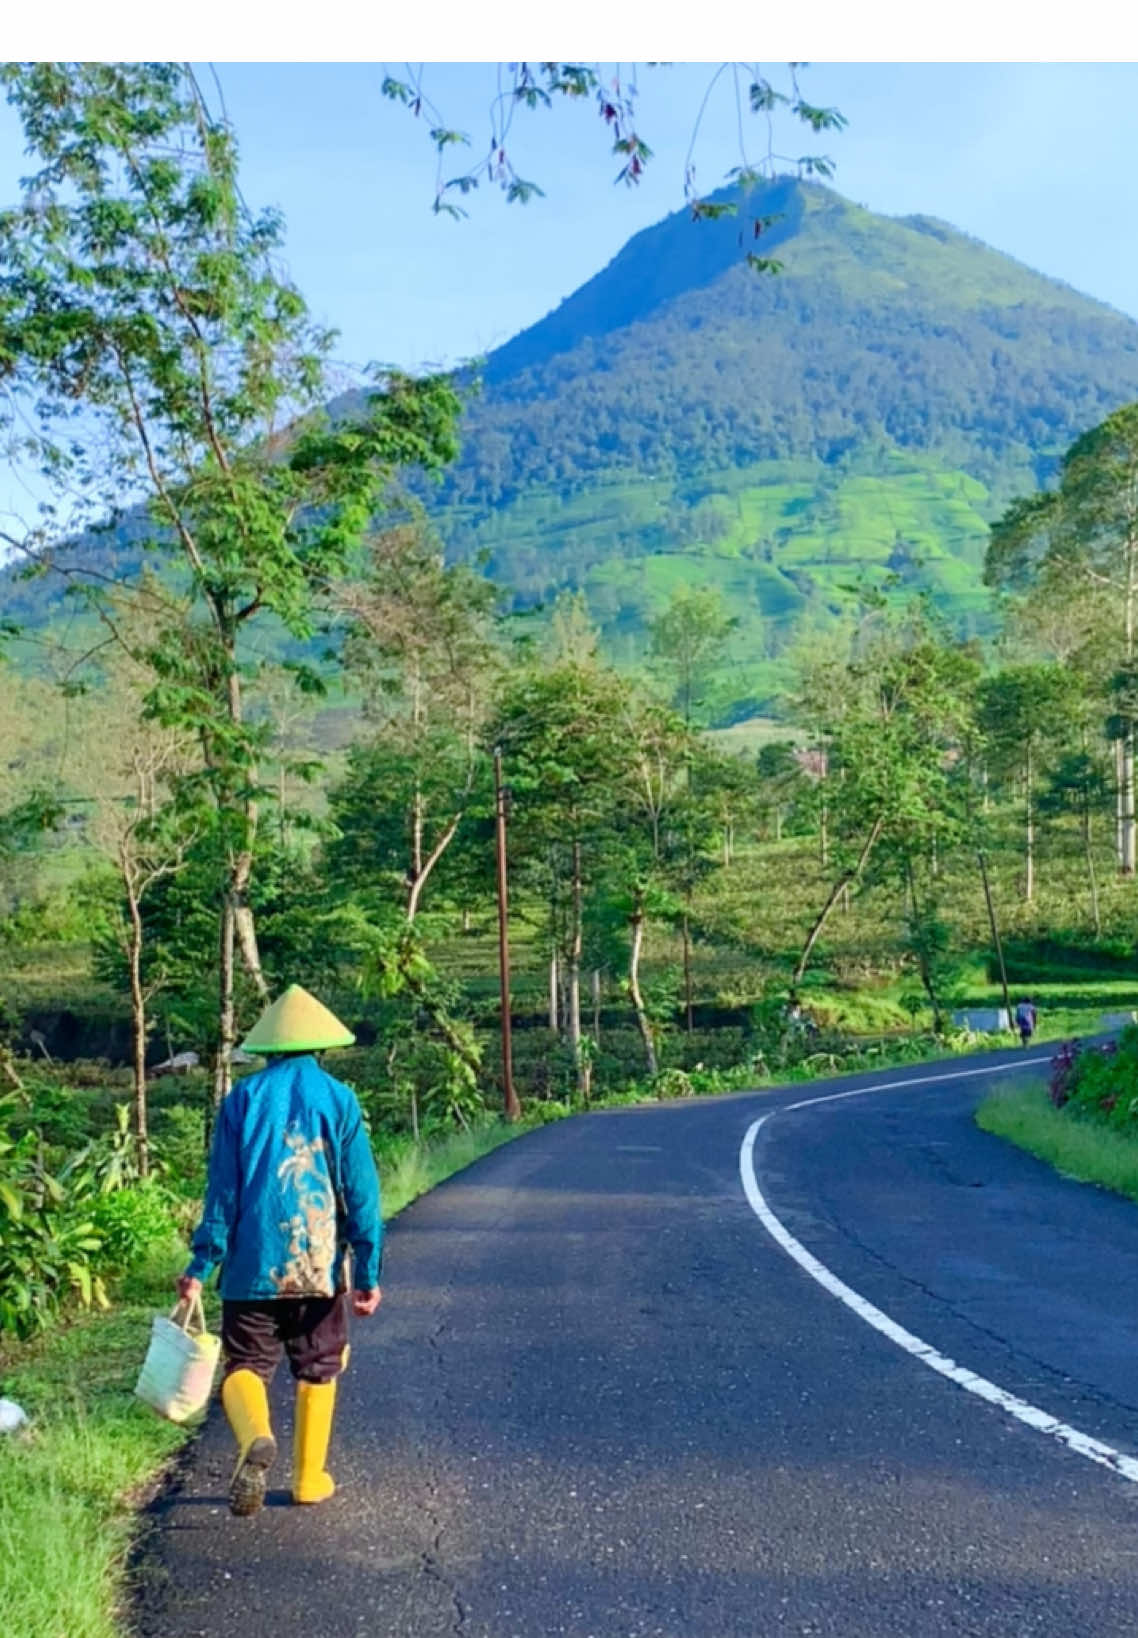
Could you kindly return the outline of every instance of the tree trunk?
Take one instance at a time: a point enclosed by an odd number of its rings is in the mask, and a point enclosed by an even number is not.
[[[417,882],[422,872],[423,830],[423,803],[421,789],[416,785],[412,801],[412,827],[411,842],[412,860],[411,877],[413,882]]]
[[[245,969],[252,981],[261,1001],[266,1004],[270,1001],[270,991],[261,966],[252,908],[246,903],[239,901],[234,906],[233,912],[235,935]]]
[[[691,944],[689,910],[685,908],[682,920],[683,964],[685,1001],[685,1022],[686,1032],[690,1035],[693,1031],[693,998],[691,960]]]
[[[880,817],[874,823],[867,836],[855,865],[841,875],[835,882],[826,900],[808,933],[804,946],[794,970],[791,981],[791,991],[796,990],[804,974],[812,951],[844,889],[858,880],[880,835],[884,821]]]
[[[820,815],[820,834],[819,838],[820,854],[820,863],[823,869],[828,865],[829,859],[828,830],[828,805],[823,799]]]
[[[423,818],[420,801],[417,795],[416,799],[413,844],[413,861],[409,880],[406,918],[409,925],[413,923],[417,915],[422,894],[433,871],[452,842],[463,817],[463,809],[454,814],[443,828],[429,854],[423,856]]]
[[[218,1038],[214,1063],[213,1100],[216,1112],[231,1086],[231,1058],[235,1040],[234,972],[235,921],[233,901],[227,892],[223,901],[220,921]]]
[[[1026,902],[1030,904],[1034,898],[1035,860],[1035,846],[1033,795],[1033,765],[1030,747],[1026,752],[1024,786],[1025,838],[1025,863],[1024,896]]]
[[[270,998],[268,986],[263,974],[256,937],[253,911],[246,898],[253,867],[254,849],[260,810],[255,800],[247,796],[237,804],[242,830],[241,845],[230,857],[225,891],[228,912],[233,924],[228,936],[232,953],[234,937],[244,965],[262,1002],[267,1003]],[[228,711],[231,722],[238,728],[243,722],[243,712],[240,677],[236,670],[235,635],[231,640],[229,657],[232,668],[228,677]],[[254,784],[257,778],[257,768],[247,769],[247,782]],[[232,1011],[232,982],[229,983],[229,1003]],[[231,1016],[230,1031],[234,1031],[235,1023]]]
[[[132,1037],[132,1067],[139,1176],[145,1178],[149,1172],[149,1147],[147,1093],[145,1061],[147,1038],[146,1002],[141,979],[141,963],[143,947],[143,927],[135,884],[124,864],[122,872],[130,922],[128,950]]]
[[[1121,745],[1121,767],[1122,771],[1121,790],[1121,873],[1126,876],[1134,876],[1136,864],[1134,727],[1128,723]]]
[[[1135,872],[1135,803],[1134,724],[1126,720],[1120,747],[1120,870],[1123,876],[1133,876]],[[1135,614],[1138,591],[1138,538],[1131,530],[1126,541],[1126,575],[1124,615],[1125,655],[1128,668],[1132,665],[1135,649]]]
[[[594,1044],[599,1047],[600,1041],[601,1017],[601,971],[595,968],[592,973],[591,987],[593,1010],[593,1034]]]
[[[629,964],[629,990],[644,1048],[648,1073],[652,1078],[658,1074],[658,1061],[650,1023],[645,1010],[639,982],[639,970],[644,938],[645,918],[642,906],[638,903],[629,921],[632,933]]]
[[[580,841],[573,843],[572,922],[567,968],[567,1034],[579,1095],[587,1101],[590,1091],[589,1066],[582,1048],[580,1010],[580,969],[583,941],[583,887]]]
[[[1082,831],[1089,886],[1090,890],[1094,933],[1096,937],[1101,936],[1101,919],[1096,874],[1094,865],[1091,826],[1091,818],[1089,802],[1084,805]]]
[[[928,958],[928,948],[921,934],[921,914],[917,898],[915,874],[911,857],[906,858],[906,867],[910,907],[917,954],[919,975],[930,1004],[933,1017],[934,1034],[940,1036],[943,1026],[943,1017],[935,986],[932,968]]]
[[[1123,872],[1125,851],[1124,844],[1124,827],[1123,822],[1124,800],[1123,790],[1124,782],[1122,744],[1121,738],[1113,742],[1116,788],[1115,818],[1116,848],[1116,861],[1119,872]]]
[[[1011,1027],[1012,1019],[1009,990],[1006,967],[996,914],[987,871],[985,856],[982,850],[978,850],[977,855],[993,943],[999,966],[1002,991],[1007,1019],[1007,1028]]]
[[[549,978],[549,1008],[548,1019],[550,1032],[555,1035],[559,1034],[560,1019],[559,1014],[559,1002],[560,994],[558,953],[555,946],[550,953]]]

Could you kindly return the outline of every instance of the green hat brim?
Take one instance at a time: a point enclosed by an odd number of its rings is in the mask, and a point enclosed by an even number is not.
[[[293,1052],[312,1052],[353,1045],[357,1039],[353,1033],[345,1032],[341,1037],[306,1040],[259,1042],[250,1035],[241,1045],[241,1050],[262,1055],[269,1055]]]

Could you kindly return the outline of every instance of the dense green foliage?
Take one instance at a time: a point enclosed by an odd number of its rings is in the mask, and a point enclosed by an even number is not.
[[[1138,386],[1138,334],[1133,321],[1031,271],[945,225],[923,217],[894,220],[875,216],[821,186],[786,180],[763,190],[759,203],[777,218],[769,236],[784,266],[778,278],[754,279],[737,261],[737,231],[730,221],[707,224],[695,235],[682,211],[634,237],[613,262],[551,315],[497,351],[486,363],[487,396],[471,415],[466,451],[452,481],[457,495],[500,503],[533,482],[571,483],[614,468],[687,480],[761,461],[814,457],[829,463],[858,445],[886,444],[948,455],[996,473],[1002,462],[1056,457],[1082,428],[1101,419]]]
[[[758,277],[741,263],[734,219],[691,222],[683,211],[634,237],[615,260],[546,319],[488,357],[483,388],[465,407],[462,452],[437,500],[439,524],[452,554],[482,564],[519,610],[550,601],[561,587],[583,588],[609,655],[625,666],[644,656],[650,624],[680,585],[718,590],[739,626],[717,680],[716,715],[727,721],[772,700],[792,676],[787,650],[833,622],[854,580],[906,594],[927,587],[961,632],[991,631],[994,617],[981,578],[988,521],[1013,494],[1052,474],[1069,442],[1138,392],[1138,329],[1132,321],[931,219],[877,217],[817,185],[783,180],[761,190],[746,207],[774,218],[762,239],[783,265],[777,277]],[[14,603],[39,618],[45,607],[39,588],[15,586]]]
[[[991,998],[1001,925],[1013,983],[1026,974],[1051,1026],[1068,1003],[1107,1008],[1130,992],[1115,963],[1132,955],[1134,468],[1133,412],[1116,410],[1063,453],[1044,440],[1111,387],[1078,325],[1107,325],[1123,375],[1134,352],[1126,323],[931,223],[876,225],[829,193],[777,184],[764,233],[787,260],[782,282],[754,282],[713,213],[695,253],[672,221],[496,361],[435,519],[453,525],[497,414],[526,415],[551,469],[513,453],[514,489],[477,479],[499,515],[555,494],[566,552],[543,538],[543,594],[567,580],[543,622],[511,617],[536,594],[524,571],[503,587],[442,547],[426,506],[392,484],[453,455],[451,383],[394,381],[321,413],[326,345],[273,260],[280,224],[250,216],[238,194],[232,132],[206,111],[189,71],[159,66],[24,65],[7,78],[45,172],[0,228],[12,272],[0,311],[1,367],[20,393],[41,395],[40,459],[55,483],[121,496],[144,474],[149,507],[109,589],[96,579],[82,606],[108,633],[94,652],[65,654],[67,687],[15,679],[0,717],[0,930],[21,981],[5,985],[0,1069],[14,1096],[6,1117],[5,1325],[30,1330],[68,1290],[95,1301],[100,1277],[170,1218],[169,1177],[195,1185],[209,1108],[165,1109],[147,1061],[191,1046],[223,1093],[233,1046],[270,993],[300,978],[353,1020],[363,1043],[343,1069],[358,1085],[379,1148],[481,1127],[506,1091],[496,1024],[493,764],[500,760],[514,948],[515,1078],[531,1114],[613,1095],[676,1095],[958,1041],[953,1012]],[[38,1060],[79,1054],[57,1015],[38,1012],[26,968],[79,944],[101,1007],[130,1011],[132,1103],[82,1131]],[[1007,598],[999,662],[959,629],[978,584],[987,483],[1046,467],[1054,455],[1059,487],[1010,504],[993,534],[985,568]],[[615,621],[594,623],[597,582],[576,528],[598,491],[597,438],[605,484],[651,499],[659,535],[605,548]],[[781,722],[759,745],[709,734],[755,678],[739,661],[755,637],[786,683]],[[1069,328],[1085,374],[1081,400],[1056,342],[1053,383],[1022,388],[1036,347]],[[1019,373],[1013,413],[1000,412],[991,355],[1000,334]],[[62,443],[58,421],[69,398],[108,436]],[[701,443],[685,417],[723,382]],[[99,567],[86,542],[72,545],[71,575]],[[37,564],[57,571],[49,516]],[[850,338],[875,367],[853,371]]]
[[[678,584],[715,586],[740,623],[720,710],[769,699],[788,673],[779,661],[792,637],[830,622],[851,579],[931,591],[965,632],[991,621],[979,575],[990,517],[1013,493],[1051,475],[1070,440],[1138,392],[1138,329],[1132,321],[928,218],[882,219],[817,185],[783,180],[762,191],[758,207],[775,218],[764,240],[783,264],[777,278],[755,278],[738,260],[737,230],[730,220],[692,226],[682,211],[634,237],[613,262],[550,315],[488,358],[485,389],[466,410],[463,453],[448,482],[440,522],[453,550],[470,557],[485,551],[490,571],[524,606],[567,585],[584,588],[611,653],[627,662],[643,652],[645,628]]]
[[[1057,1059],[1053,1070],[1050,1092],[1053,1104],[1075,1115],[1088,1115],[1114,1128],[1138,1132],[1138,1025],[1125,1028],[1118,1040],[1081,1049],[1069,1048]]]
[[[756,281],[720,201],[695,201],[702,230],[674,218],[633,241],[611,269],[488,362],[486,395],[468,408],[466,452],[431,503],[415,485],[455,455],[453,382],[381,378],[326,414],[328,346],[279,264],[280,222],[249,212],[238,188],[233,132],[178,65],[20,64],[4,72],[40,172],[0,224],[0,380],[37,415],[31,446],[60,503],[19,545],[42,578],[4,581],[10,607],[33,623],[53,612],[37,666],[5,674],[0,730],[0,1349],[132,1291],[159,1302],[201,1197],[205,1141],[240,1033],[288,980],[309,984],[359,1032],[333,1067],[358,1089],[391,1208],[505,1136],[497,963],[494,766],[501,766],[513,951],[514,1080],[529,1124],[599,1101],[687,1096],[922,1058],[973,1044],[960,1011],[999,1000],[1004,971],[1036,997],[1045,1035],[1083,1029],[1134,1001],[1133,838],[1135,472],[1138,421],[1117,403],[1138,390],[1134,325],[924,219],[886,224],[822,190],[779,182],[747,205],[785,273]],[[117,1497],[166,1446],[117,1417],[76,1428],[92,1470],[67,1459],[66,1436],[0,1451],[0,1502],[55,1587],[67,1528],[80,1540],[76,1633],[106,1634],[105,1532]],[[1072,1060],[1075,1095],[1100,1121],[1129,1122],[1137,1031],[1116,1054]],[[1018,487],[1056,470],[1058,488],[1011,504],[994,533],[986,573],[1006,598],[998,653],[977,641],[997,620],[980,578],[989,514]],[[708,731],[778,693],[779,720],[746,737]],[[584,70],[542,65],[551,93],[605,96]],[[838,119],[797,99],[790,111],[817,130]],[[629,167],[646,158],[613,113]],[[44,1603],[13,1605],[34,1632]]]

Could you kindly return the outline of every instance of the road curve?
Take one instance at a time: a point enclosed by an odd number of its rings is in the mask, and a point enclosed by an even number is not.
[[[905,1638],[1138,1633],[1138,1486],[946,1379],[822,1287],[762,1225],[740,1184],[740,1149],[755,1120],[774,1111],[753,1140],[754,1178],[783,1230],[842,1284],[907,1333],[1083,1435],[1138,1458],[1138,1212],[1127,1202],[1067,1181],[973,1126],[974,1102],[1023,1060],[1011,1053],[772,1093],[607,1112],[541,1129],[500,1150],[409,1208],[391,1227],[382,1318],[356,1327],[333,1454],[340,1492],[320,1510],[273,1505],[253,1521],[231,1521],[224,1505],[230,1439],[216,1413],[151,1511],[137,1566],[136,1624],[143,1637],[384,1638],[756,1638],[785,1634]],[[884,1081],[905,1085],[791,1109],[790,1104]],[[287,1437],[289,1389],[282,1380],[276,1415]]]

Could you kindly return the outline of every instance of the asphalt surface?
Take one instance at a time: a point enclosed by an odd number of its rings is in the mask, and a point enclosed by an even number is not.
[[[218,1412],[152,1509],[138,1569],[137,1627],[146,1638],[289,1638],[434,1638],[761,1638],[785,1634],[888,1638],[1138,1634],[1138,1488],[937,1376],[835,1300],[775,1245],[747,1203],[739,1181],[739,1144],[757,1115],[828,1091],[991,1064],[993,1082],[1006,1078],[1011,1054],[772,1093],[602,1113],[549,1127],[510,1144],[412,1206],[391,1226],[381,1315],[356,1325],[330,1463],[341,1488],[323,1508],[291,1508],[283,1487],[255,1520],[231,1520],[223,1501],[233,1454]],[[926,1342],[1085,1432],[1138,1455],[1138,1211],[1128,1202],[1064,1180],[974,1126],[970,1113],[989,1083],[986,1076],[919,1084],[778,1114],[763,1127],[755,1150],[759,1185],[783,1225],[840,1278]],[[276,1383],[281,1486],[287,1486],[292,1388]]]

